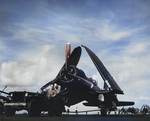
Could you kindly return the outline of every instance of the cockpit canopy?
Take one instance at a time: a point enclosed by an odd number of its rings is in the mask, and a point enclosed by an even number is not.
[[[90,82],[97,86],[97,81],[92,78],[88,78],[85,74],[83,70],[79,69],[80,73],[80,77],[81,77],[88,80]]]

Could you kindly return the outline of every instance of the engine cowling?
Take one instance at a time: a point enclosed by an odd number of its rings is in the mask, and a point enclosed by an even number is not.
[[[80,76],[80,70],[74,66],[72,65],[71,65],[67,67],[67,71],[65,68],[60,72],[61,79],[65,81],[70,81],[73,77],[67,74],[70,74],[76,76]]]

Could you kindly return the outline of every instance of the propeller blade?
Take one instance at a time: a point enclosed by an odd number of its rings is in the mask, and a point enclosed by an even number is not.
[[[78,63],[80,59],[81,53],[81,47],[79,46],[75,48],[72,52],[68,59],[68,65],[72,65],[77,66]]]
[[[69,43],[67,43],[66,48],[66,69],[67,71],[68,62],[71,51],[71,44]]]

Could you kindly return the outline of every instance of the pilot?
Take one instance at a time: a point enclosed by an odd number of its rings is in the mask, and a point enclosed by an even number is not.
[[[83,70],[79,69],[80,73],[80,76],[85,79],[87,80],[95,85],[97,85],[97,84],[96,80],[92,79],[93,78],[88,78],[85,74]]]

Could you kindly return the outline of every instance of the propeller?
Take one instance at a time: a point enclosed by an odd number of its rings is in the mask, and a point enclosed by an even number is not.
[[[71,69],[72,68],[73,70],[75,66],[76,67],[80,59],[81,53],[81,47],[79,46],[75,48],[72,52],[71,54],[71,44],[69,43],[67,43],[66,47],[65,62],[65,63],[61,69],[56,77],[57,79],[61,74],[62,76],[62,72],[68,73]]]
[[[58,75],[61,76],[59,75],[64,75],[63,78],[67,80],[69,80],[69,78],[67,74],[68,73],[76,75],[77,73],[76,67],[79,61],[81,54],[81,47],[78,47],[73,50],[71,54],[71,47],[70,43],[67,43],[66,48],[66,59],[65,57],[66,61],[63,67],[65,68],[62,68]]]
[[[65,72],[66,73],[70,72],[71,74],[76,73],[76,69],[75,68],[77,65],[80,59],[81,53],[81,47],[79,46],[75,48],[72,52],[71,54],[71,44],[69,43],[67,43],[66,48],[65,62],[63,66],[59,72],[54,80],[49,82],[42,87],[41,86],[41,90],[43,90],[50,85],[50,84],[55,82],[56,80],[57,82],[58,77],[59,79],[61,75]]]

